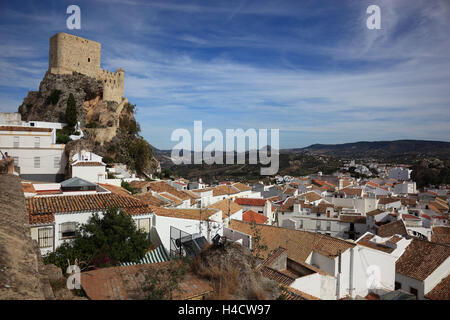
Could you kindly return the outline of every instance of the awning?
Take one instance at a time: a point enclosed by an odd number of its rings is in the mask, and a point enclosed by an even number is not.
[[[170,259],[166,251],[163,246],[164,245],[161,245],[149,252],[138,262],[137,263],[133,262],[129,262],[121,263],[121,266],[126,266],[140,264],[158,263],[163,262],[171,260]]]

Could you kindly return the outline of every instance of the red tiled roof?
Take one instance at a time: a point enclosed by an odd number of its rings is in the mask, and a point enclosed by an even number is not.
[[[166,201],[165,201],[157,197],[153,196],[151,192],[146,192],[144,193],[134,194],[133,197],[151,205],[157,206],[159,207],[164,206],[172,202]]]
[[[321,234],[303,231],[299,230],[289,229],[262,224],[258,224],[253,228],[251,223],[231,219],[229,228],[252,236],[254,233],[254,229],[259,229],[262,241],[268,248],[261,252],[261,257],[266,258],[270,252],[282,246],[286,248],[288,257],[293,260],[300,263],[305,261],[312,251],[319,251],[325,255],[332,257],[337,256],[340,249],[342,252],[356,245],[344,240]]]
[[[433,272],[450,256],[450,246],[443,245],[423,240],[413,239],[396,263],[396,272],[408,277],[421,281],[425,280]]]
[[[69,196],[36,197],[26,199],[26,204],[29,215],[29,220],[30,224],[54,222],[54,213],[61,213],[78,212],[104,210],[113,207],[117,207],[121,209],[126,213],[132,215],[147,214],[152,212],[147,204],[132,197],[119,195],[110,193],[111,194],[93,194]]]
[[[421,220],[421,219],[415,216],[408,214],[402,214],[402,218],[405,219],[420,220]]]
[[[78,162],[74,164],[71,165],[74,166],[83,166],[87,167],[96,166],[105,166],[105,164],[98,162],[81,161],[79,162]]]
[[[12,126],[0,126],[0,131],[16,131],[35,132],[52,132],[53,129],[49,128],[44,128],[30,127]]]
[[[244,212],[242,217],[243,221],[252,222],[254,222],[260,224],[266,223],[265,222],[269,219],[263,215],[252,210],[247,210],[249,211]]]
[[[22,188],[24,193],[36,193],[36,189],[35,191],[34,187],[32,183],[22,183]]]
[[[425,298],[432,300],[450,300],[450,275],[449,275],[440,282],[429,292],[425,295]]]
[[[408,234],[404,223],[401,219],[396,221],[392,222],[382,225],[378,228],[377,234],[381,237],[387,237],[396,234],[403,236],[407,236]]]
[[[232,215],[238,211],[243,209],[240,205],[228,199],[224,199],[222,200],[217,202],[207,207],[210,208],[217,209],[222,211],[222,218],[224,219],[228,218],[228,211],[230,211],[230,215]]]
[[[119,195],[126,196],[130,196],[131,194],[129,191],[121,187],[113,185],[107,184],[100,184],[99,182],[99,185],[105,188],[111,192]]]
[[[240,205],[253,206],[264,206],[267,200],[268,199],[252,198],[237,198],[233,201],[236,203]]]

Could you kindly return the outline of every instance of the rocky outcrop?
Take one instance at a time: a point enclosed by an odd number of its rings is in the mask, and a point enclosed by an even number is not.
[[[95,79],[75,72],[71,75],[58,75],[47,72],[40,84],[39,91],[30,91],[19,108],[19,112],[22,116],[22,121],[29,121],[33,120],[38,121],[65,122],[65,112],[69,95],[73,93],[76,103],[76,107],[78,114],[78,119],[83,127],[86,123],[86,114],[83,108],[83,103],[85,102],[102,96],[103,89],[102,84]],[[52,94],[55,100],[51,101]],[[58,89],[61,94],[56,94]]]
[[[128,123],[136,123],[134,116],[134,106],[129,103],[127,98],[122,98],[120,102],[103,100],[103,83],[91,77],[75,72],[71,74],[54,74],[47,72],[40,84],[39,91],[29,92],[19,109],[23,121],[38,121],[65,122],[65,114],[69,95],[73,94],[76,103],[77,119],[85,136],[81,139],[67,143],[65,152],[69,160],[75,152],[84,149],[89,150],[104,157],[108,157],[122,163],[125,154],[125,161],[130,153],[128,150],[136,139],[141,139],[136,132],[131,133],[121,132],[120,127],[121,123],[120,119],[126,119]],[[141,170],[143,174],[152,174],[160,169],[159,161],[150,152],[148,164]],[[127,165],[131,165],[132,170],[136,169],[133,165],[136,161],[128,161]],[[69,174],[68,167],[65,174]]]

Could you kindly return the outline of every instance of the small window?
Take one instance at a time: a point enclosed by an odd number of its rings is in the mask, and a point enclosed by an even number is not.
[[[318,220],[316,222],[316,227],[319,231],[321,228],[321,222],[322,221]]]
[[[18,148],[19,146],[19,138],[18,136],[14,136],[13,139],[13,144],[14,148]]]
[[[75,237],[76,235],[76,222],[68,222],[60,224],[60,239],[70,239]]]
[[[40,137],[35,137],[34,140],[34,146],[35,148],[39,148],[40,146]]]
[[[60,157],[54,157],[54,168],[59,168],[60,166]]]
[[[13,157],[14,161],[14,165],[17,166],[19,165],[19,157],[17,156],[15,156]]]
[[[303,220],[299,220],[299,229],[303,229]]]
[[[331,229],[331,221],[327,221],[327,231],[330,231]]]
[[[90,62],[90,58],[88,58],[88,62]]]
[[[34,168],[40,168],[40,157],[34,157]]]
[[[49,227],[51,228],[42,228],[38,229],[38,239],[39,247],[41,248],[45,248],[52,247],[53,245],[53,228]]]

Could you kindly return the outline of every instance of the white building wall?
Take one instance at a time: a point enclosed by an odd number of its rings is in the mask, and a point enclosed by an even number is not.
[[[450,257],[448,257],[445,261],[428,276],[424,281],[424,295],[425,295],[433,289],[440,282],[450,274]]]
[[[289,286],[293,288],[314,296],[323,300],[336,300],[335,289],[336,291],[336,282],[334,277],[319,274],[318,272],[313,274],[298,278]]]
[[[155,215],[154,221],[155,221],[153,226],[156,230],[160,239],[162,244],[169,253],[170,251],[170,228],[171,226],[181,230],[189,234],[197,234],[199,233],[203,236],[209,241],[217,234],[223,235],[223,224],[221,215],[220,211],[220,217],[217,213],[209,218],[217,222],[215,224],[218,228],[212,228],[213,223],[211,223],[210,231],[208,231],[207,223],[204,221],[195,220],[191,219],[185,219],[163,216]]]
[[[103,166],[72,166],[72,177],[76,177],[95,183],[105,183],[106,178],[106,174],[105,167]]]
[[[65,145],[59,144],[55,144],[54,129],[51,133],[47,132],[7,131],[0,131],[0,148],[4,154],[6,151],[10,157],[17,157],[17,161],[16,165],[20,168],[20,174],[31,174],[35,175],[39,174],[48,175],[64,174],[64,172],[67,160],[64,154],[64,149]],[[15,145],[15,141],[18,141],[18,145]],[[40,159],[35,162],[36,158]]]

